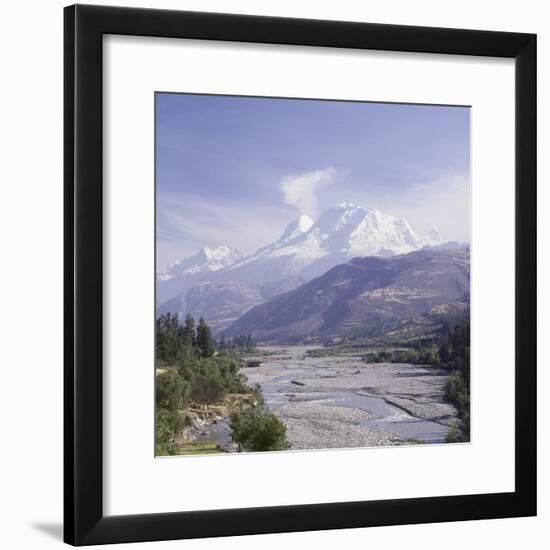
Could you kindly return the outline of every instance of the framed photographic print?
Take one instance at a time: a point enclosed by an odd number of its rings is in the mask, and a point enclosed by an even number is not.
[[[524,516],[536,514],[536,36],[525,34],[78,5],[65,11],[65,541],[76,545]]]

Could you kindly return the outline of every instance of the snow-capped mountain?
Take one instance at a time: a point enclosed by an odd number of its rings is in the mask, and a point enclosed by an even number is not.
[[[282,288],[281,292],[290,290],[307,281],[324,273],[336,265],[348,262],[352,258],[370,256],[389,256],[408,253],[429,246],[441,245],[441,237],[434,227],[427,236],[418,235],[405,219],[392,217],[375,209],[367,210],[352,203],[343,203],[326,210],[315,222],[305,214],[288,225],[276,241],[260,248],[251,255],[243,257],[239,251],[226,246],[203,249],[193,257],[183,260],[157,273],[157,297],[159,305],[174,297],[185,299],[186,292],[200,284],[209,283],[215,284],[242,283],[257,285],[262,295],[266,294],[266,288]]]
[[[418,235],[405,219],[384,214],[375,209],[367,210],[352,203],[342,203],[325,211],[315,223],[308,216],[302,216],[286,228],[283,234],[275,243],[261,248],[255,253],[236,262],[223,271],[224,277],[233,277],[237,280],[244,280],[263,283],[298,275],[308,279],[319,275],[334,266],[355,257],[374,256],[384,256],[409,253],[427,246],[435,246],[441,244],[441,238],[435,228],[426,236]]]
[[[220,246],[216,248],[205,247],[199,250],[199,252],[193,256],[172,264],[158,271],[157,276],[160,281],[166,281],[182,275],[189,275],[201,272],[212,272],[217,271],[232,264],[241,258],[244,255],[237,249],[226,246]]]

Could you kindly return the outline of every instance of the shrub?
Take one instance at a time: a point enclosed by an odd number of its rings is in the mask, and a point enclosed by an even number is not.
[[[451,426],[451,427],[446,437],[446,442],[449,443],[455,443],[462,442],[464,441],[462,432],[459,428],[457,423],[456,423]]]
[[[457,402],[460,396],[464,395],[465,389],[464,379],[461,372],[455,369],[449,376],[446,388],[446,397],[449,401],[453,402]]]
[[[421,348],[417,350],[413,349],[409,350],[400,350],[372,352],[363,357],[363,360],[368,363],[407,363],[427,365],[440,365],[440,359],[438,349],[431,346],[431,348]]]
[[[157,408],[155,454],[159,456],[173,455],[177,453],[177,446],[175,440],[175,438],[183,428],[184,422],[178,412],[172,412],[161,408]]]
[[[186,360],[178,369],[178,375],[189,384],[190,388],[189,396],[192,401],[202,404],[207,404],[219,401],[228,393],[245,393],[249,391],[244,376],[239,373],[240,364],[237,359],[227,356],[216,356],[208,358],[197,358]]]
[[[274,414],[269,412],[263,405],[256,407],[247,407],[231,415],[230,420],[230,425],[232,432],[232,438],[237,443],[246,451],[271,451],[284,450],[290,448],[286,438],[286,427]]]
[[[187,402],[191,391],[191,385],[174,371],[170,371],[161,374],[156,377],[156,393],[157,405],[162,408],[175,412]]]
[[[448,434],[447,441],[457,442],[470,440],[470,398],[469,387],[466,383],[462,371],[454,370],[449,377],[446,388],[446,398],[451,402],[455,404],[459,412],[460,420],[460,429],[457,427]]]

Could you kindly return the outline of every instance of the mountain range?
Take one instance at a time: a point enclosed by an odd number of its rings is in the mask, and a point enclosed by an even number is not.
[[[216,248],[205,247],[199,250],[199,252],[193,256],[172,264],[162,269],[157,272],[157,277],[159,281],[164,282],[179,277],[193,275],[202,272],[214,272],[233,264],[244,256],[238,249],[225,246],[220,246]]]
[[[341,203],[327,210],[315,221],[303,214],[287,226],[277,240],[260,248],[248,256],[229,246],[205,247],[192,256],[157,271],[157,315],[169,312],[205,318],[217,334],[228,329],[228,335],[251,331],[261,338],[285,338],[293,332],[297,336],[356,330],[369,330],[375,325],[385,325],[422,314],[428,308],[460,298],[469,285],[469,250],[454,243],[444,243],[435,227],[426,235],[418,235],[405,219],[391,216],[374,209],[367,210],[352,203]],[[450,288],[443,289],[444,281]]]
[[[375,209],[367,210],[352,203],[342,203],[325,211],[315,222],[308,215],[303,215],[288,225],[276,241],[260,248],[252,254],[245,256],[238,250],[227,246],[201,249],[197,254],[159,270],[157,274],[157,299],[160,306],[175,298],[181,303],[186,302],[186,292],[201,284],[247,283],[257,286],[261,295],[270,294],[278,287],[283,291],[289,290],[322,274],[332,267],[358,256],[388,256],[410,252],[428,246],[437,246],[443,242],[435,227],[428,235],[423,236],[416,233],[405,219],[384,214]]]

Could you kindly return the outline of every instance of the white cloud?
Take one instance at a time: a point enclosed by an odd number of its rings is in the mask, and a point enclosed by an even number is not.
[[[297,209],[299,213],[309,214],[311,216],[316,216],[318,212],[317,199],[317,192],[320,187],[332,183],[336,175],[336,170],[331,167],[326,169],[308,172],[295,176],[290,176],[283,179],[280,186],[286,204]]]

